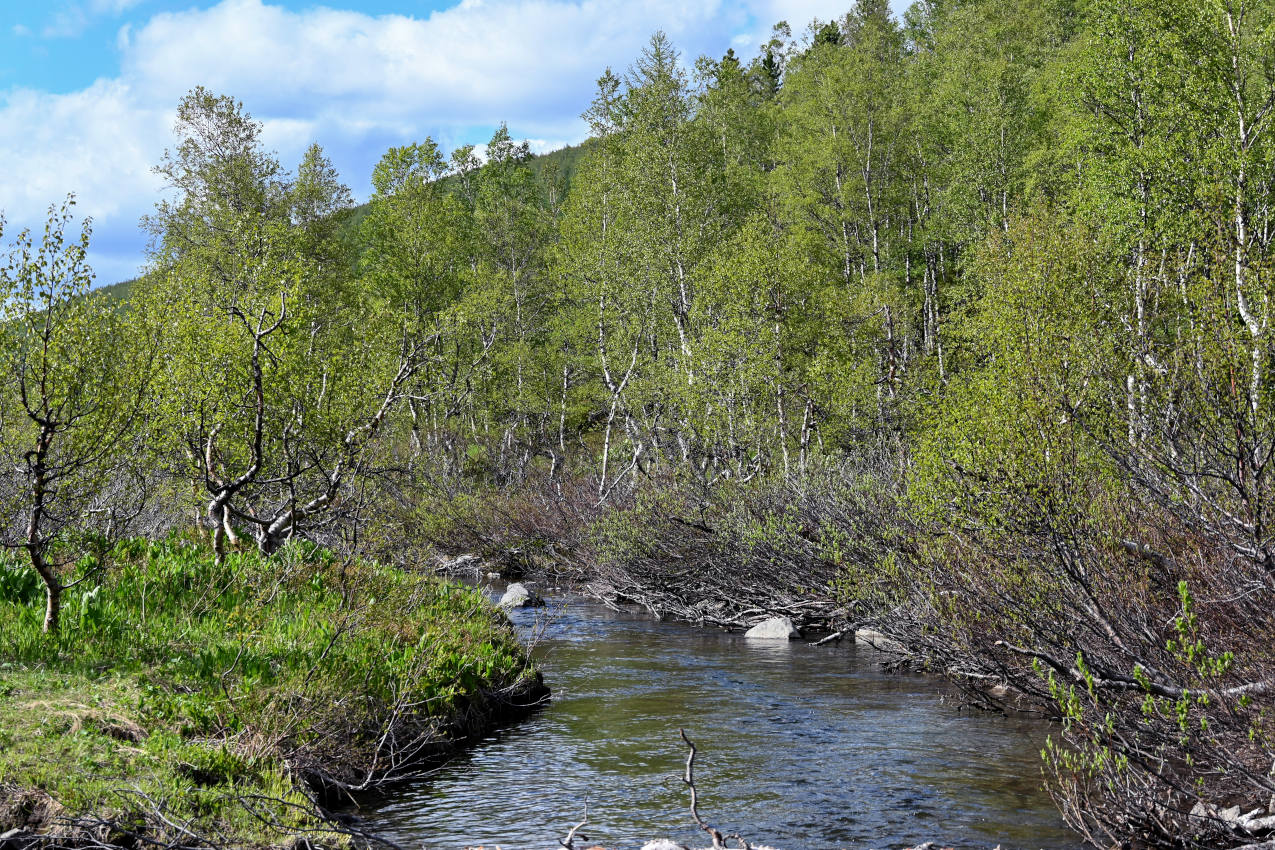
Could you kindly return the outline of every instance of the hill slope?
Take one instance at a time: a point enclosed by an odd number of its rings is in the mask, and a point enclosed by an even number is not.
[[[578,145],[572,145],[543,154],[534,155],[528,164],[537,179],[543,182],[551,172],[556,171],[556,178],[561,184],[564,192],[569,192],[571,183],[585,154],[593,147],[594,141],[590,139]],[[118,301],[127,300],[133,287],[140,277],[104,285],[96,290]],[[355,229],[366,216],[369,204],[364,203],[354,208],[349,218],[347,228]],[[443,177],[443,185],[450,190],[456,185],[456,177]]]

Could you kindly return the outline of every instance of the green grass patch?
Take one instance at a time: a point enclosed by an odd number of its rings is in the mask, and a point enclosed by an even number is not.
[[[0,828],[68,829],[97,818],[99,831],[148,832],[171,838],[183,829],[239,846],[279,844],[292,835],[326,828],[305,791],[378,782],[445,751],[456,739],[499,712],[504,694],[533,690],[537,680],[506,618],[474,589],[372,563],[337,561],[323,551],[299,544],[270,559],[239,553],[217,567],[205,548],[176,539],[160,542],[125,540],[95,564],[101,573],[67,594],[62,634],[42,635],[42,592],[21,559],[0,559]]]

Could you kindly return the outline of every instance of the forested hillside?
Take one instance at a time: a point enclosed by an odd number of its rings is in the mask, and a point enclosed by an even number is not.
[[[70,317],[62,337],[57,296],[9,283],[9,316],[35,330],[14,337],[4,405],[27,411],[27,431],[5,431],[20,467],[11,537],[29,551],[54,600],[64,580],[41,559],[45,547],[78,547],[83,528],[201,523],[220,557],[251,539],[267,557],[298,536],[356,552],[479,551],[514,571],[559,570],[591,580],[595,592],[705,624],[739,627],[774,612],[832,631],[867,625],[905,646],[910,663],[949,676],[985,706],[1033,709],[1062,721],[1044,753],[1047,782],[1068,822],[1095,846],[1240,846],[1275,831],[1275,538],[1275,252],[1275,2],[1230,0],[920,0],[900,22],[884,0],[858,0],[844,18],[797,32],[780,23],[756,56],[685,57],[660,33],[630,65],[601,73],[580,158],[544,166],[502,126],[481,164],[467,147],[446,155],[432,139],[389,150],[374,171],[371,203],[359,212],[317,145],[291,173],[261,146],[260,127],[235,100],[197,89],[180,104],[177,142],[159,168],[174,193],[147,222],[157,239],[150,272],[110,324]],[[58,376],[77,391],[32,403],[29,385],[41,332],[74,364]],[[122,358],[116,367],[74,353],[105,347]],[[86,394],[117,401],[104,420]]]

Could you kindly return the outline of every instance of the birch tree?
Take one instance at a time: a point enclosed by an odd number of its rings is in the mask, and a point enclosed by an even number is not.
[[[0,459],[4,463],[0,541],[8,548],[22,550],[45,588],[44,632],[58,632],[63,593],[89,576],[72,579],[67,570],[84,552],[81,538],[88,533],[115,533],[130,510],[126,488],[119,487],[133,439],[140,431],[156,349],[156,336],[136,316],[126,317],[106,299],[91,292],[93,274],[87,262],[91,225],[85,221],[78,239],[72,233],[74,198],[69,198],[58,208],[50,208],[47,225],[39,238],[24,229],[11,244],[0,270]]]
[[[404,313],[345,281],[329,223],[347,207],[349,197],[317,149],[311,149],[295,179],[261,145],[261,126],[233,99],[196,89],[180,102],[176,129],[180,142],[156,168],[173,191],[148,222],[157,242],[153,262],[156,281],[148,295],[150,308],[172,325],[173,337],[162,374],[166,423],[177,447],[177,467],[208,494],[206,514],[218,559],[237,538],[236,528],[248,528],[261,552],[269,554],[293,536],[319,533],[337,520],[350,483],[371,467],[375,444],[420,363],[419,341],[405,333]]]

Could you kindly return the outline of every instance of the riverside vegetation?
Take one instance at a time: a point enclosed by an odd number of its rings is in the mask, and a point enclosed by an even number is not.
[[[374,171],[371,202],[358,210],[317,144],[292,173],[261,146],[260,127],[233,98],[196,89],[178,106],[177,144],[157,167],[170,190],[145,223],[155,238],[150,267],[123,298],[95,296],[68,210],[55,211],[41,244],[20,234],[4,270],[3,541],[39,582],[4,602],[18,623],[40,606],[43,633],[6,646],[6,683],[39,703],[39,668],[88,677],[71,659],[95,639],[71,612],[93,593],[136,595],[120,577],[151,562],[98,556],[95,541],[201,525],[210,550],[193,574],[277,576],[300,540],[323,544],[342,563],[421,561],[429,552],[479,551],[508,570],[573,572],[599,594],[707,624],[738,627],[781,613],[807,628],[869,627],[905,648],[909,662],[950,677],[983,704],[1036,710],[1060,721],[1042,756],[1046,782],[1068,822],[1094,846],[1237,847],[1272,834],[1275,787],[1275,561],[1272,193],[1275,189],[1275,2],[1252,0],[922,0],[897,21],[883,0],[858,0],[843,18],[798,33],[781,23],[755,57],[698,58],[689,68],[660,34],[622,76],[606,70],[586,113],[592,136],[568,175],[498,130],[481,161],[468,146],[446,155],[431,139],[389,150]],[[222,721],[190,719],[229,764],[255,757],[251,700],[227,689]],[[160,671],[98,684],[105,702],[127,700],[151,676],[197,676],[163,654],[141,657],[130,641],[109,663]],[[190,747],[175,707],[154,747]],[[111,719],[69,721],[76,734],[106,735]],[[402,604],[399,591],[367,594],[367,610]],[[352,602],[324,597],[326,629]],[[144,633],[141,609],[119,602],[134,630]],[[221,691],[205,670],[200,693]]]
[[[236,554],[216,566],[205,546],[174,538],[156,543],[129,537],[81,564],[101,576],[70,593],[66,621],[55,636],[44,633],[38,604],[40,588],[31,571],[11,557],[0,563],[0,752],[0,825],[29,836],[38,832],[51,847],[139,843],[176,847],[267,846],[305,839],[316,845],[345,845],[351,830],[331,820],[322,807],[345,794],[416,775],[422,764],[446,754],[456,742],[543,695],[509,624],[473,589],[368,563],[338,561],[326,552],[299,545],[268,561],[253,553]]]

